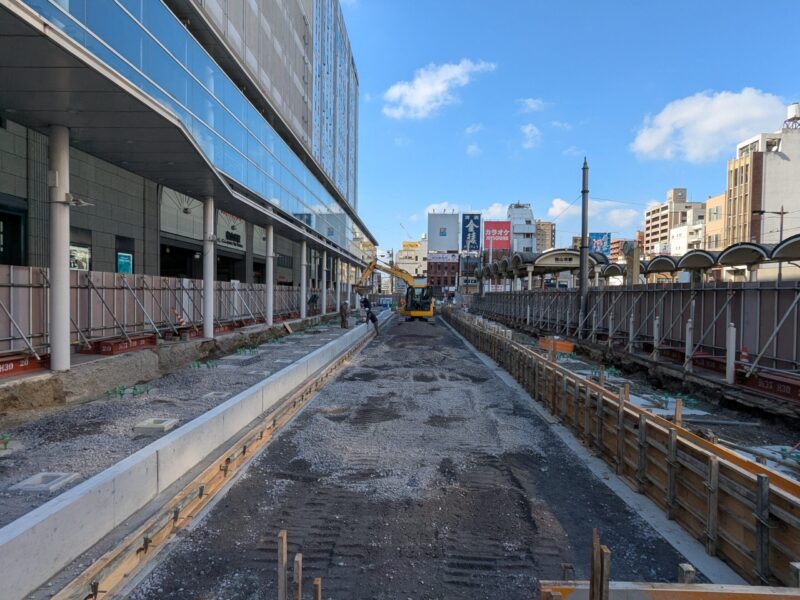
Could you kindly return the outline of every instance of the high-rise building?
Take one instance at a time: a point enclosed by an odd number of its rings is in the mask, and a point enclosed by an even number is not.
[[[800,209],[800,198],[797,191],[800,187],[800,170],[796,167],[800,158],[800,104],[791,104],[788,109],[788,116],[782,129],[772,133],[761,133],[737,145],[736,157],[728,161],[728,172],[725,209],[726,222],[724,246],[748,240],[768,244],[778,243],[780,236],[780,213],[781,209],[787,212]],[[785,227],[784,234],[797,233]],[[762,215],[753,211],[765,211]]]
[[[530,204],[518,204],[510,204],[507,209],[507,217],[511,224],[511,252],[537,252],[536,233],[536,226],[534,221],[532,209]]]
[[[555,223],[536,219],[534,222],[535,230],[536,248],[536,252],[541,253],[547,250],[555,248],[556,238],[556,230]]]
[[[670,229],[687,224],[687,211],[696,208],[698,212],[703,207],[702,203],[689,202],[687,198],[687,190],[683,188],[672,188],[667,191],[666,202],[648,209],[645,214],[644,245],[644,252],[646,257],[670,253]]]
[[[48,197],[48,151],[68,153],[67,169],[60,169],[60,184],[74,198],[82,198],[81,209],[70,211],[70,251],[73,267],[107,271],[126,269],[142,274],[199,277],[202,269],[204,206],[212,206],[216,278],[254,282],[266,281],[267,233],[274,231],[275,283],[298,284],[302,265],[326,258],[325,271],[337,274],[332,258],[362,266],[374,251],[375,241],[358,216],[356,183],[358,78],[338,0],[238,0],[170,0],[146,2],[66,2],[59,0],[16,0],[3,9],[0,45],[4,54],[27,55],[29,73],[45,79],[48,94],[32,94],[33,79],[16,77],[17,67],[3,65],[1,76],[15,80],[1,89],[0,164],[15,166],[14,172],[0,172],[0,226],[26,242],[0,256],[0,263],[48,266],[50,246]],[[55,63],[69,69],[73,77],[59,77],[52,68]],[[321,281],[319,269],[309,269],[309,282]],[[70,98],[69,111],[60,99]]]

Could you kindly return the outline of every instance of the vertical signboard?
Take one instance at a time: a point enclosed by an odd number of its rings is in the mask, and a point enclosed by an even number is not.
[[[589,252],[598,253],[602,254],[609,257],[611,253],[611,234],[608,232],[599,233],[595,232],[596,233],[589,233]]]
[[[483,246],[484,250],[509,250],[511,246],[510,242],[511,238],[511,221],[485,221],[483,225],[484,234],[483,237]]]
[[[478,252],[480,249],[481,213],[466,213],[462,215],[461,248],[463,252]]]
[[[428,250],[436,252],[457,252],[459,249],[458,237],[459,231],[459,215],[452,213],[428,213]]]

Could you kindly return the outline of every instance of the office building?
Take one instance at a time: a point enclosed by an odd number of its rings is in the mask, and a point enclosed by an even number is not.
[[[459,254],[455,252],[443,253],[445,252],[429,252],[427,259],[427,284],[432,287],[433,295],[438,298],[442,298],[446,296],[447,292],[455,290],[458,282],[459,264]]]
[[[670,237],[669,244],[670,252],[673,256],[678,257],[682,256],[690,250],[699,249],[703,249],[705,245],[705,215],[706,207],[704,203],[699,206],[694,206],[686,211],[686,221],[682,224],[676,227],[670,228]]]
[[[419,241],[404,241],[401,249],[397,252],[396,259],[396,266],[412,275],[415,278],[422,280],[427,280],[427,264],[428,244],[427,237],[424,233]],[[406,287],[406,283],[396,279],[395,284],[395,290],[399,292],[405,293]]]
[[[555,248],[556,242],[556,230],[555,223],[537,219],[534,221],[535,229],[536,252],[541,253],[550,249]]]
[[[683,188],[671,188],[666,195],[666,202],[648,209],[645,214],[644,243],[644,249],[645,257],[650,257],[660,254],[670,254],[670,232],[672,228],[679,227],[687,223],[687,211],[694,208],[699,211],[702,207],[702,203],[689,202],[687,198],[687,190]]]
[[[537,252],[536,233],[536,226],[534,221],[532,209],[530,204],[518,204],[510,204],[507,209],[507,217],[511,224],[511,249],[512,253],[519,252]]]
[[[0,104],[0,226],[15,243],[0,249],[1,264],[50,267],[54,295],[68,298],[66,268],[204,279],[208,287],[215,279],[309,288],[341,278],[350,281],[374,254],[376,242],[358,216],[356,181],[358,80],[338,1],[306,0],[232,2],[189,0],[133,2],[67,2],[52,0],[10,0],[0,14],[0,50],[4,56],[25,56],[26,69],[3,66]],[[63,314],[54,319],[62,328]]]
[[[460,215],[455,213],[428,213],[427,231],[428,249],[431,252],[458,252],[459,246]]]
[[[720,251],[724,248],[725,232],[727,219],[726,204],[726,193],[710,196],[706,202],[705,237],[705,249],[711,251]]]
[[[745,241],[773,244],[780,240],[780,211],[790,212],[800,209],[800,198],[797,191],[800,187],[800,112],[800,103],[788,106],[788,115],[782,129],[771,133],[760,133],[738,144],[735,158],[728,161],[728,171],[725,212],[727,217],[724,245]],[[796,233],[797,220],[794,221],[795,230],[789,230],[788,217],[784,216],[784,236]]]

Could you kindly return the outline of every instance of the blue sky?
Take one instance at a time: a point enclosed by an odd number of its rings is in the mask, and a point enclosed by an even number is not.
[[[693,1],[647,2],[464,0],[342,0],[343,8],[360,81],[359,148],[359,212],[383,248],[397,248],[406,236],[401,223],[416,237],[426,230],[425,212],[429,206],[484,210],[487,216],[502,217],[508,202],[531,202],[535,217],[557,222],[557,245],[567,245],[579,231],[579,201],[581,163],[586,154],[591,168],[590,231],[611,231],[614,237],[630,236],[641,224],[647,204],[663,200],[668,187],[688,187],[690,199],[701,200],[725,190],[725,160],[734,153],[736,142],[757,133],[781,128],[786,104],[800,99],[799,46],[781,31],[793,17],[795,2]]]

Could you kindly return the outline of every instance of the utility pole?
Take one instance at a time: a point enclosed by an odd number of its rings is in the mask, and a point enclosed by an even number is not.
[[[579,297],[580,301],[578,338],[582,337],[582,322],[587,314],[588,304],[588,231],[589,197],[589,169],[587,161],[585,157],[582,169],[582,213],[579,276]]]

